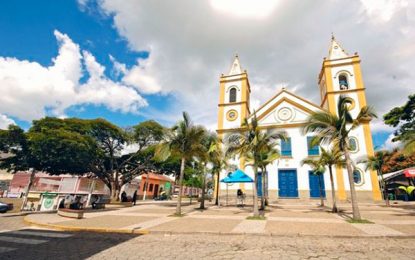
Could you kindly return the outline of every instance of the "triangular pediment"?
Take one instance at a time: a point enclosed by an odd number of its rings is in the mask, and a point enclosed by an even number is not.
[[[323,111],[323,109],[312,103],[284,89],[276,95],[267,102],[256,111],[257,120],[260,126],[281,125],[296,125],[305,123],[309,115],[315,112],[319,112]],[[249,117],[252,118],[253,114]]]
[[[331,60],[336,59],[340,59],[349,57],[349,56],[345,50],[344,50],[333,36],[331,42],[330,46],[328,59]]]

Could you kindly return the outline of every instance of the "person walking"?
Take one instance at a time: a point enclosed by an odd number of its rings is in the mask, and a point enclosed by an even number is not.
[[[137,190],[135,190],[132,197],[132,201],[133,205],[136,205],[137,195]]]

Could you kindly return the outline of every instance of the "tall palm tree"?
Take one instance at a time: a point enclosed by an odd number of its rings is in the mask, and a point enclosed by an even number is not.
[[[322,177],[325,172],[325,167],[321,159],[306,158],[301,161],[301,165],[303,166],[305,164],[309,165],[312,169],[312,174],[316,175],[318,178],[319,189],[320,201],[320,206],[323,207],[324,207],[324,198],[323,193],[322,180],[321,182]]]
[[[261,170],[262,176],[261,181],[262,179],[262,184],[261,182],[262,188],[261,205],[261,209],[264,210],[266,205],[267,205],[267,195],[265,184],[266,184],[267,174],[267,169],[266,171],[267,166],[280,158],[280,151],[272,147],[265,147],[264,151],[261,151],[259,156],[260,160],[258,161],[258,165]],[[281,136],[280,138],[285,139],[285,136]]]
[[[333,166],[338,165],[344,166],[344,162],[343,155],[340,151],[339,149],[334,148],[330,151],[331,150],[327,150],[322,147],[320,147],[321,151],[321,157],[322,164],[328,167],[329,171],[331,185],[332,199],[333,203],[332,210],[333,213],[337,213],[338,211],[336,199],[334,182],[333,175]]]
[[[304,128],[305,133],[311,132],[315,133],[317,140],[324,144],[328,145],[331,144],[342,152],[345,157],[346,165],[350,188],[353,213],[353,219],[357,220],[361,220],[354,183],[353,172],[353,161],[351,160],[349,148],[349,133],[361,125],[361,124],[369,122],[372,118],[376,116],[371,107],[366,106],[361,108],[356,118],[353,118],[348,108],[353,104],[353,100],[351,98],[341,95],[338,100],[337,109],[337,115],[327,111],[314,113],[310,115]]]
[[[230,135],[227,139],[227,147],[226,154],[235,155],[239,155],[240,158],[245,158],[249,159],[252,163],[254,172],[254,181],[255,185],[253,185],[254,200],[253,205],[253,213],[255,217],[259,217],[258,203],[257,188],[258,172],[259,164],[261,160],[261,156],[263,152],[269,150],[277,145],[277,139],[284,135],[278,132],[263,131],[259,128],[258,123],[255,112],[250,124],[246,118],[243,125],[245,129],[243,132]]]
[[[212,163],[212,173],[216,175],[216,182],[215,193],[216,191],[215,198],[215,205],[219,205],[219,201],[220,177],[220,172],[228,167],[228,163],[222,148],[221,147],[222,142],[219,138],[215,138],[217,139],[213,142],[211,144],[208,151],[208,155],[210,163]]]
[[[176,210],[176,215],[181,215],[181,209],[182,187],[184,172],[186,161],[193,159],[193,157],[202,155],[204,150],[202,143],[203,138],[205,135],[206,131],[203,127],[194,125],[186,112],[183,112],[183,120],[180,121],[168,131],[165,133],[165,140],[160,143],[156,148],[155,158],[159,160],[163,161],[172,155],[178,155],[181,159],[181,163],[179,179],[179,192]]]
[[[365,159],[359,161],[359,163],[364,163],[366,166],[366,170],[370,169],[377,172],[378,176],[380,176],[381,180],[381,185],[380,185],[383,192],[383,196],[385,200],[386,204],[386,206],[389,206],[389,199],[387,195],[385,182],[383,176],[384,172],[383,171],[383,167],[386,163],[390,155],[391,154],[387,151],[383,150],[384,151],[377,151],[374,156],[369,156]]]

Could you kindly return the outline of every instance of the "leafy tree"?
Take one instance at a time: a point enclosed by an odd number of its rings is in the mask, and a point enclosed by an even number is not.
[[[257,119],[255,112],[250,124],[246,118],[244,123],[245,131],[240,133],[236,133],[229,136],[227,140],[227,147],[226,154],[233,155],[239,155],[240,158],[245,158],[251,162],[253,166],[254,174],[254,181],[255,183],[253,193],[254,191],[253,213],[255,217],[259,216],[257,191],[258,169],[260,166],[264,156],[264,152],[268,151],[274,148],[277,144],[277,139],[281,138],[281,133],[279,133],[268,131],[263,131],[259,128]]]
[[[181,208],[182,188],[184,172],[186,161],[190,161],[196,156],[203,155],[204,148],[201,142],[206,132],[204,128],[200,126],[195,126],[190,119],[189,115],[185,112],[183,112],[183,120],[178,122],[172,129],[165,134],[165,139],[156,147],[156,158],[162,162],[172,155],[177,156],[181,158],[181,163],[179,181],[179,192],[176,210],[176,215],[181,215]]]
[[[32,122],[33,125],[26,134],[25,132],[17,126],[11,126],[8,130],[0,132],[0,145],[2,152],[8,154],[0,160],[0,168],[13,172],[24,170],[30,170],[31,174],[22,206],[23,209],[27,200],[27,196],[33,182],[36,172],[40,171],[56,175],[64,173],[75,174],[83,174],[90,170],[91,163],[96,157],[96,147],[94,141],[89,137],[73,131],[68,127],[61,127],[66,125],[64,121],[51,118],[46,118]]]
[[[320,206],[323,207],[324,207],[324,202],[323,189],[322,185],[321,178],[325,172],[325,168],[323,163],[321,159],[306,158],[301,161],[301,165],[307,164],[308,165],[312,168],[312,174],[316,175],[318,178],[319,189],[320,201]]]
[[[364,163],[366,166],[366,170],[370,169],[376,171],[378,175],[381,179],[381,185],[380,185],[383,192],[383,196],[386,202],[386,205],[389,206],[389,199],[387,194],[385,182],[383,177],[384,171],[383,173],[384,166],[388,159],[390,155],[391,154],[387,151],[377,151],[374,156],[369,156],[365,159],[359,161],[359,163]]]
[[[335,148],[331,150],[327,150],[322,147],[320,147],[320,148],[322,152],[320,158],[322,164],[328,167],[329,171],[331,187],[333,205],[332,210],[333,213],[337,213],[338,211],[336,199],[334,182],[333,175],[333,166],[338,166],[336,165],[343,166],[345,163],[341,151]]]
[[[397,149],[387,153],[385,159],[384,163],[382,166],[382,173],[386,173],[393,172],[415,166],[415,153],[408,155]]]
[[[353,176],[353,162],[350,157],[349,136],[350,131],[360,126],[361,124],[369,122],[374,117],[376,117],[371,107],[366,106],[362,108],[356,118],[353,118],[350,113],[349,108],[353,102],[351,98],[344,96],[340,96],[338,100],[337,109],[337,114],[332,114],[326,111],[314,113],[310,115],[304,128],[305,133],[312,132],[317,134],[316,139],[319,143],[327,145],[331,144],[342,152],[345,158],[350,188],[353,213],[353,219],[357,220],[361,220],[360,212],[358,206]]]
[[[415,94],[409,96],[406,104],[402,106],[393,108],[393,109],[383,116],[385,124],[389,125],[393,127],[398,127],[394,134],[395,138],[391,141],[402,141],[405,146],[405,151],[407,154],[411,154],[415,152]]]

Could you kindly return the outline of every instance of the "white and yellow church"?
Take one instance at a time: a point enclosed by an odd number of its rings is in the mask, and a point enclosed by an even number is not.
[[[347,95],[354,101],[350,109],[352,115],[356,116],[362,107],[367,105],[360,63],[360,58],[357,53],[350,55],[345,51],[333,37],[331,41],[328,57],[324,58],[318,78],[318,86],[315,90],[320,92],[321,103],[316,104],[283,88],[256,110],[259,127],[263,129],[273,129],[285,131],[288,137],[287,141],[280,142],[281,158],[268,166],[266,182],[269,199],[276,199],[291,198],[304,199],[319,198],[319,177],[322,182],[328,199],[331,185],[328,172],[321,177],[312,174],[310,166],[301,166],[301,162],[304,158],[316,156],[320,154],[319,148],[310,146],[312,134],[305,135],[302,130],[309,115],[314,112],[325,111],[336,113],[336,103],[340,95]],[[242,69],[238,56],[236,56],[231,66],[229,73],[220,77],[220,94],[218,108],[218,135],[222,137],[243,130],[243,123],[245,118],[253,117],[253,111],[250,111],[250,98],[251,90],[247,71]],[[364,165],[357,165],[354,174],[354,182],[359,200],[364,201],[376,201],[382,199],[376,172],[372,171],[366,171]],[[374,153],[369,122],[365,123],[350,133],[351,154],[353,161]],[[334,180],[337,198],[342,201],[350,199],[347,170],[338,166],[334,171]],[[248,194],[252,194],[252,184],[235,184],[227,187],[225,183],[220,183],[221,198],[227,188],[230,194],[235,193],[240,188]],[[232,163],[236,165],[253,179],[253,169],[241,158],[236,158]],[[227,171],[222,171],[220,179],[226,177]],[[260,186],[259,193],[263,193]]]

